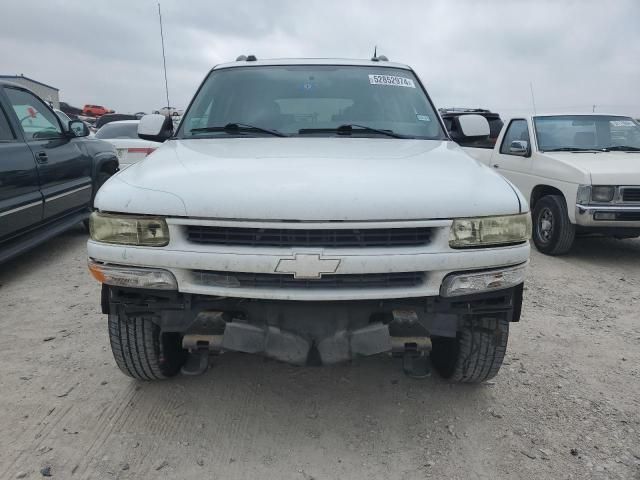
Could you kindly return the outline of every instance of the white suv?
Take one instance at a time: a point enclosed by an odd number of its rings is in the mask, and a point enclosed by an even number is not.
[[[90,271],[103,284],[102,307],[108,318],[111,345],[118,366],[127,374],[140,379],[161,379],[179,373],[201,373],[207,366],[209,352],[236,351],[258,353],[295,364],[341,362],[356,356],[388,352],[403,357],[406,373],[419,376],[428,374],[427,357],[444,377],[460,382],[479,382],[495,376],[502,364],[510,322],[519,320],[531,225],[527,202],[502,176],[473,160],[452,142],[419,79],[409,67],[375,58],[370,61],[324,60],[253,60],[217,65],[205,78],[175,133],[170,119],[156,114],[142,117],[138,131],[141,138],[165,142],[158,150],[104,184],[96,198],[88,247]],[[468,137],[485,137],[489,132],[485,118],[468,115],[462,128]]]

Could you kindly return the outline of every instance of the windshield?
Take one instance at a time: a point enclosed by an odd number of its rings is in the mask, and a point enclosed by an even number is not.
[[[640,126],[629,117],[600,115],[569,115],[565,116],[549,116],[535,117],[534,121],[539,151],[564,150],[596,150],[623,149],[627,146],[629,150],[640,149]]]
[[[257,130],[210,130],[231,124],[238,125],[242,124],[292,135],[328,136],[345,135],[391,138],[383,134],[362,127],[391,131],[399,135],[424,139],[446,139],[436,113],[413,73],[408,70],[385,67],[310,65],[286,66],[237,67],[218,70],[211,73],[198,93],[182,122],[177,137],[184,138],[238,136],[266,134]],[[344,125],[356,125],[360,127],[336,132],[337,128]]]
[[[140,122],[122,123],[113,122],[102,126],[96,133],[94,137],[104,139],[135,139],[139,138],[137,133],[138,123]]]

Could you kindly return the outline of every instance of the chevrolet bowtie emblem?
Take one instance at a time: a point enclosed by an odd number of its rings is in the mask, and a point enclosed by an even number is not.
[[[274,272],[280,273],[293,274],[295,279],[320,279],[322,274],[335,273],[340,263],[340,259],[323,258],[318,254],[295,254],[293,258],[281,258]]]

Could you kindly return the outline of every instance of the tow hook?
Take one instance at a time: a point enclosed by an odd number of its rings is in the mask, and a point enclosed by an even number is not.
[[[392,337],[392,343],[393,351],[401,354],[403,362],[403,371],[408,377],[420,379],[429,377],[431,373],[428,355],[432,348],[431,339],[428,337]]]
[[[183,348],[188,351],[188,357],[180,372],[185,375],[195,376],[203,374],[208,368],[210,351],[216,348],[221,342],[221,335],[194,335],[192,334],[183,336]]]
[[[430,364],[427,355],[423,352],[416,349],[409,349],[404,352],[402,357],[403,361],[403,372],[408,376],[412,378],[421,379],[429,377],[431,375]]]
[[[186,375],[195,376],[203,374],[208,368],[209,354],[209,350],[200,349],[198,350],[189,352],[187,359],[185,363],[181,369],[181,374]]]
[[[431,373],[430,368],[429,355],[432,345],[429,333],[426,329],[419,321],[418,316],[415,311],[411,311],[393,310],[393,320],[388,327],[391,334],[391,340],[392,350],[395,356],[401,356],[403,363],[403,371],[408,377],[420,379],[429,377]]]

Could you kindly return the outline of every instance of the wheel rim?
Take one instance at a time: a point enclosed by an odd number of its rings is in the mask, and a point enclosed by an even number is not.
[[[540,212],[538,216],[537,227],[537,235],[539,240],[543,243],[549,243],[553,235],[554,229],[554,218],[553,214],[550,209],[545,207]]]

